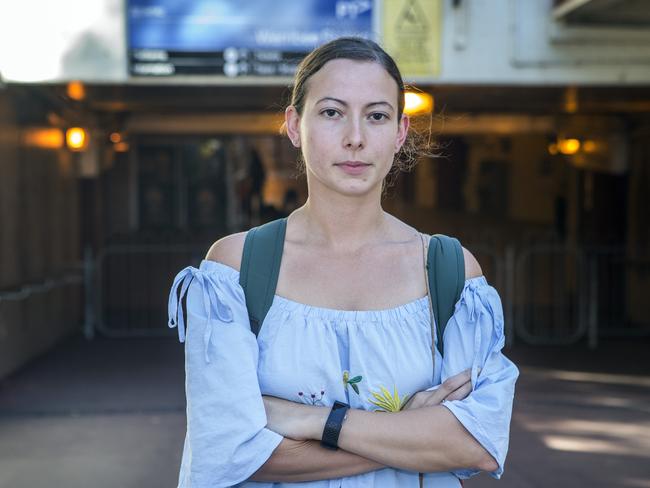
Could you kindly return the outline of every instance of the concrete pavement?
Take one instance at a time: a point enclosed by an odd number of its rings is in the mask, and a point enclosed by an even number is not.
[[[75,335],[0,383],[0,488],[134,488],[175,487],[185,427],[182,346],[174,339],[97,339],[91,343]],[[521,368],[513,417],[510,449],[503,478],[497,482],[484,473],[464,483],[467,488],[498,486],[502,488],[555,487],[650,487],[650,365],[647,340],[608,342],[594,352],[582,347],[540,347],[518,346],[505,353]]]

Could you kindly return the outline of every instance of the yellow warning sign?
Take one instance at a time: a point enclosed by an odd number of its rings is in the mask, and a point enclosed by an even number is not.
[[[440,71],[441,33],[441,21],[442,9],[441,0],[383,0],[382,22],[383,26],[383,44],[386,50],[394,57],[404,78],[421,77],[437,77]]]

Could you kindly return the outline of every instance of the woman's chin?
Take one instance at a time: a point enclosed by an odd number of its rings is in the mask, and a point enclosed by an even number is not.
[[[366,181],[350,181],[337,185],[336,191],[347,196],[363,196],[371,194],[375,191],[380,191],[381,182],[377,183],[373,183]]]
[[[315,177],[308,183],[310,187],[309,192],[318,192],[319,190],[316,185],[327,188],[328,191],[347,196],[363,196],[374,193],[375,191],[380,192],[381,188],[382,180],[378,180],[367,176],[363,177],[345,176],[341,178],[323,178],[316,175],[311,175]]]

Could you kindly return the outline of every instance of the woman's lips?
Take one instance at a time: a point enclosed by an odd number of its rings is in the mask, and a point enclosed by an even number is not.
[[[339,167],[344,171],[349,174],[356,175],[363,173],[367,167],[371,166],[370,164],[358,162],[348,162],[344,163],[340,163],[335,165]]]

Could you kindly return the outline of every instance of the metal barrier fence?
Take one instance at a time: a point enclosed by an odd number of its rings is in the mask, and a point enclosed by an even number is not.
[[[644,314],[643,323],[632,324],[629,319],[629,307],[643,305],[631,297],[629,283],[632,275],[640,272],[645,264],[646,272],[650,270],[647,262],[631,265],[623,247],[594,247],[574,248],[558,245],[534,245],[518,252],[515,273],[516,293],[514,298],[516,337],[530,344],[570,344],[586,338],[589,346],[595,348],[600,337],[615,336],[650,335],[649,314]],[[638,283],[634,290],[641,291]]]
[[[102,250],[94,261],[92,273],[95,290],[92,296],[96,319],[95,328],[107,337],[140,337],[165,336],[174,334],[166,327],[167,319],[167,300],[170,287],[175,274],[188,265],[198,266],[207,248],[207,245],[195,246],[121,245],[108,247]]]
[[[648,327],[638,327],[626,320],[629,314],[628,305],[631,295],[635,295],[633,300],[637,306],[637,315],[643,315],[643,324],[647,326],[650,319],[650,304],[647,299],[650,282],[650,261],[646,259],[630,259],[623,248],[603,247],[592,247],[585,251],[589,265],[592,293],[596,300],[591,304],[598,329],[598,337],[650,335]],[[638,305],[645,308],[640,314]]]
[[[595,348],[600,335],[604,333],[612,334],[625,330],[626,291],[625,284],[625,254],[622,248],[577,249],[555,244],[549,245],[539,244],[520,248],[509,246],[500,252],[488,245],[468,245],[479,261],[488,280],[499,292],[503,304],[506,328],[506,344],[511,347],[517,339],[530,344],[568,344],[587,339],[590,346]],[[87,308],[87,325],[109,337],[162,336],[174,334],[165,326],[169,287],[176,273],[188,265],[198,266],[208,246],[112,246],[105,249],[93,260],[87,259],[86,273],[93,276],[86,281],[94,285],[93,292],[86,295],[92,301]],[[636,333],[650,334],[650,329],[629,328]],[[86,337],[92,337],[92,330],[86,330]]]
[[[584,258],[580,250],[556,245],[534,245],[518,253],[516,264],[515,324],[517,325],[517,335],[529,344],[570,344],[584,337],[587,328],[585,305],[589,304],[589,282],[585,274]]]

